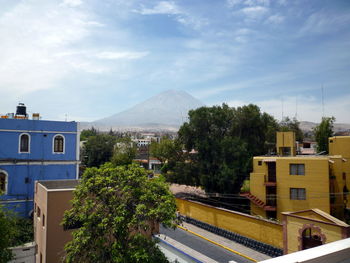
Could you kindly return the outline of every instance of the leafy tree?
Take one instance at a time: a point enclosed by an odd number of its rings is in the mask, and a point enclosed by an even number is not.
[[[116,166],[122,165],[126,165],[131,164],[136,155],[137,151],[137,149],[130,137],[124,137],[118,139],[116,144],[111,162]]]
[[[315,140],[316,138],[317,146],[317,151],[320,152],[324,152],[328,153],[329,149],[328,140],[328,138],[333,136],[333,125],[335,121],[335,117],[323,117],[321,123],[314,128]]]
[[[163,137],[159,143],[154,141],[151,143],[150,148],[150,152],[151,156],[156,158],[160,160],[163,163],[172,158],[177,152],[182,150],[177,143],[173,140]]]
[[[94,136],[95,136],[99,133],[98,132],[93,126],[91,129],[83,130],[81,131],[80,136],[80,141],[86,141],[89,137]]]
[[[259,107],[251,104],[246,106],[235,108],[231,108],[224,103],[222,106],[202,107],[189,112],[189,122],[183,124],[179,131],[179,140],[184,146],[188,154],[194,148],[197,152],[196,156],[186,160],[182,164],[190,171],[194,173],[189,176],[195,177],[192,181],[204,187],[206,191],[210,191],[226,193],[238,193],[244,179],[248,176],[251,165],[251,160],[253,156],[262,154],[267,151],[267,142],[268,136],[277,125],[273,117],[265,113],[261,113]],[[174,182],[184,177],[173,168],[170,174],[169,180]],[[186,174],[186,178],[190,175]]]
[[[280,131],[292,131],[295,133],[296,139],[297,141],[302,142],[304,137],[302,130],[300,128],[300,123],[296,118],[290,119],[289,117],[285,117],[280,123]]]
[[[111,163],[107,163],[99,168],[88,168],[82,178],[81,182],[75,190],[71,209],[65,212],[63,223],[65,227],[80,225],[81,227],[73,232],[73,240],[66,244],[65,249],[67,253],[65,258],[66,262],[126,262],[167,262],[166,258],[147,234],[153,233],[158,223],[162,223],[171,228],[176,217],[175,213],[176,209],[174,196],[170,193],[168,185],[161,178],[147,179],[147,172],[136,165],[114,167]]]
[[[110,161],[111,157],[112,157],[115,143],[116,140],[114,136],[103,134],[99,134],[94,136],[89,137],[87,141],[84,146],[82,153],[83,157],[83,162],[86,166],[91,167],[97,167],[106,162]]]
[[[13,219],[7,215],[7,214],[1,205],[0,206],[0,262],[3,263],[10,261],[13,257],[11,250],[9,248],[11,245],[11,238],[12,236],[15,232],[14,224],[13,223]],[[0,195],[2,195],[1,191]]]

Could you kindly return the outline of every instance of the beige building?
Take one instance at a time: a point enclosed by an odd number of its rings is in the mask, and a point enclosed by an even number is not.
[[[64,211],[70,209],[71,205],[70,201],[73,197],[73,191],[78,183],[78,180],[57,180],[55,181],[38,181],[35,185],[34,208],[34,237],[37,247],[35,258],[37,263],[49,263],[62,262],[61,258],[64,256],[64,245],[72,239],[71,234],[71,230],[64,230],[61,224],[63,217]]]

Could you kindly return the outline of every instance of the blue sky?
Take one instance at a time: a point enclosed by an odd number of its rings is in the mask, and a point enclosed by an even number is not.
[[[322,118],[322,85],[324,92],[324,111],[326,116],[335,116],[338,122],[350,122],[350,0],[181,0],[177,1],[89,0],[35,0],[17,1],[0,0],[0,113],[6,113],[14,110],[19,101],[26,103],[30,112],[40,112],[44,119],[64,120],[67,113],[68,120],[90,121],[114,114],[163,91],[171,89],[185,90],[208,106],[227,103],[233,107],[255,102],[263,110],[281,120],[282,108],[285,116],[295,117],[296,113],[299,120],[318,121]]]

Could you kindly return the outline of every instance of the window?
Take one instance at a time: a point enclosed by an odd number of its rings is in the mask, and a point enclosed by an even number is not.
[[[30,138],[29,134],[22,134],[20,135],[20,139],[19,144],[20,142],[19,148],[19,152],[22,153],[29,153],[30,151]]]
[[[54,138],[53,146],[54,148],[54,153],[64,153],[64,137],[61,135],[56,135]]]
[[[290,199],[293,200],[306,200],[306,192],[305,188],[290,188]]]
[[[305,175],[305,165],[303,164],[290,164],[290,175]]]
[[[39,206],[37,206],[37,217],[40,218],[41,214],[41,210]]]
[[[42,226],[45,227],[45,215],[43,213],[42,218]]]
[[[258,165],[261,166],[262,165],[262,161],[258,161]]]
[[[7,174],[5,172],[1,171],[0,172],[0,192],[3,192],[1,193],[6,194],[7,192]]]

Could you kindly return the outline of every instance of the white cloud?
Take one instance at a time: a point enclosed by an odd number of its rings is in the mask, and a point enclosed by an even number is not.
[[[227,0],[227,5],[231,8],[240,4],[244,1],[242,0]]]
[[[228,7],[232,8],[239,5],[254,7],[257,6],[269,6],[270,4],[270,0],[227,0],[227,3]]]
[[[192,16],[190,16],[186,14],[185,14],[177,17],[176,20],[180,23],[186,26],[189,26],[193,28],[194,29],[198,30],[205,26],[209,24],[209,21],[206,19],[202,19],[196,18]]]
[[[182,13],[174,2],[170,1],[161,1],[154,6],[155,7],[149,8],[143,7],[139,10],[134,10],[134,11],[143,15],[148,15],[163,14],[167,14],[171,15],[180,14]]]
[[[0,35],[5,36],[0,43],[0,73],[0,88],[2,92],[16,92],[17,96],[19,97],[26,93],[38,90],[54,88],[57,83],[73,71],[80,70],[88,72],[100,73],[106,71],[106,69],[93,63],[80,55],[80,51],[73,48],[75,44],[79,43],[89,37],[93,29],[101,24],[95,21],[87,14],[79,10],[57,3],[50,1],[39,1],[34,6],[32,1],[25,1],[19,3],[11,9],[0,16]],[[77,5],[77,1],[73,2]]]
[[[132,10],[135,12],[144,15],[173,15],[175,20],[185,26],[188,26],[196,30],[197,30],[208,24],[208,20],[207,19],[199,18],[191,14],[190,14],[176,5],[173,1],[160,1],[154,6],[150,8],[148,7],[142,6],[141,9],[136,10]]]
[[[83,2],[80,0],[64,0],[63,2],[63,6],[64,5],[72,7],[75,7],[80,6]]]
[[[266,21],[268,23],[276,24],[280,24],[284,22],[285,18],[286,17],[277,14],[275,15],[273,15],[269,17],[268,18]]]
[[[267,14],[269,10],[268,8],[261,6],[256,6],[252,7],[246,7],[242,9],[241,8],[241,12],[245,14],[249,19],[258,19]]]
[[[341,14],[337,14],[327,13],[323,11],[322,12],[314,13],[308,17],[303,26],[299,32],[299,35],[316,34],[321,34],[331,32],[333,32],[342,28],[343,27],[348,27],[348,26],[350,22],[350,15],[349,13]]]
[[[100,59],[108,59],[112,60],[125,59],[139,59],[144,57],[148,55],[150,53],[146,52],[101,52],[96,54],[96,57]]]
[[[262,5],[269,6],[270,4],[270,0],[247,0],[243,3],[246,5],[251,6],[257,6]]]

